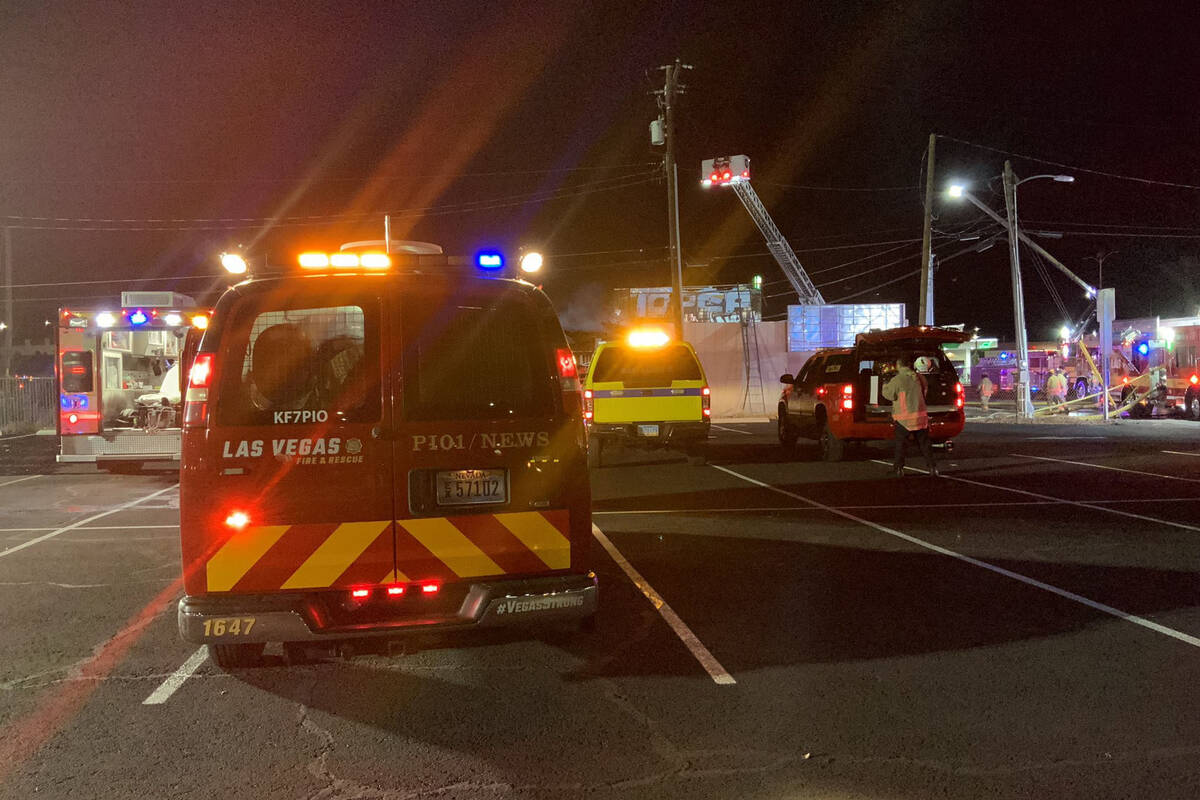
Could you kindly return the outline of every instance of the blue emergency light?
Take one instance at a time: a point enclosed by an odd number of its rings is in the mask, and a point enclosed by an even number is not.
[[[1143,356],[1147,356],[1149,352],[1149,344],[1146,342],[1141,342],[1137,347],[1137,352]]]
[[[129,315],[129,323],[136,326],[144,325],[149,319],[145,312],[138,310]]]
[[[478,268],[486,270],[495,270],[504,267],[504,257],[500,252],[490,250],[479,252],[476,256],[476,261]]]
[[[999,357],[1002,361],[1006,361],[1010,357],[1008,352],[1000,352]]]

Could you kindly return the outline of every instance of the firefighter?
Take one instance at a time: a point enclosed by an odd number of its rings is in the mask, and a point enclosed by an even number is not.
[[[1046,392],[1050,400],[1052,410],[1056,412],[1065,412],[1066,408],[1065,404],[1067,391],[1068,391],[1066,378],[1061,369],[1055,369],[1048,378],[1046,384]]]
[[[896,375],[883,386],[881,395],[892,402],[893,431],[895,444],[893,467],[894,476],[903,476],[907,440],[910,435],[914,437],[928,464],[928,474],[934,478],[940,474],[933,455],[928,428],[929,424],[925,398],[927,387],[924,377],[912,369],[912,360],[910,355],[896,361]]]
[[[988,412],[990,399],[995,391],[995,386],[988,375],[984,374],[979,385],[979,394],[981,401],[983,411]]]

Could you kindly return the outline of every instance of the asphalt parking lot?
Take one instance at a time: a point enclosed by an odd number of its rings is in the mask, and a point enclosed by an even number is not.
[[[393,653],[290,667],[277,653],[260,670],[221,672],[175,632],[174,603],[180,594],[175,475],[167,471],[127,477],[53,467],[51,436],[0,441],[0,732],[0,797],[311,797],[318,798],[633,797],[1200,797],[1200,423],[1160,421],[1115,424],[969,425],[953,453],[941,455],[944,477],[891,477],[885,449],[861,448],[837,465],[817,462],[815,444],[782,453],[769,423],[718,423],[706,467],[666,453],[627,451],[593,475],[596,568],[601,582],[602,617],[595,633],[556,628],[411,640]]]

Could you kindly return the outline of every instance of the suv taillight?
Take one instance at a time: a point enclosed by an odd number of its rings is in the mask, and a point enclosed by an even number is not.
[[[563,408],[567,415],[571,417],[581,417],[580,385],[576,360],[569,348],[557,348],[555,357],[562,396]]]
[[[845,384],[842,389],[841,409],[849,411],[852,411],[854,407],[854,401],[853,396],[854,392],[854,388],[852,384]]]
[[[711,388],[705,385],[702,389],[702,413],[704,418],[711,418]]]
[[[208,393],[212,379],[214,366],[214,355],[210,353],[201,353],[196,355],[189,371],[189,378],[183,410],[183,427],[188,428],[205,426],[207,419]]]
[[[956,399],[956,408],[960,409],[964,408],[965,402],[965,391],[961,382],[955,383]]]
[[[586,422],[591,422],[594,416],[594,400],[592,390],[583,390],[583,416]]]

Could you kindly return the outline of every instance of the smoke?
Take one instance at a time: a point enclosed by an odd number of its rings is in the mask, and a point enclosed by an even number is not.
[[[609,306],[609,290],[600,283],[587,283],[577,289],[570,297],[565,307],[558,313],[560,323],[565,330],[603,333],[612,312]]]

